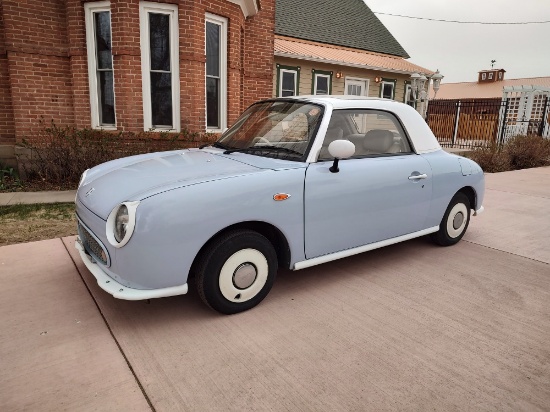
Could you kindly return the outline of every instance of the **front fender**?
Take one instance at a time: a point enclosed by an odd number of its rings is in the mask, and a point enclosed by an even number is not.
[[[143,200],[138,209],[134,234],[127,245],[115,251],[116,255],[112,269],[123,278],[148,288],[165,288],[185,283],[192,263],[199,251],[210,238],[227,227],[241,222],[252,221],[266,222],[278,228],[287,239],[291,253],[291,264],[304,259],[303,238],[303,189],[305,168],[278,171],[270,170],[229,179],[201,183],[162,193]],[[285,193],[291,196],[285,201],[274,201],[273,196],[278,193]]]

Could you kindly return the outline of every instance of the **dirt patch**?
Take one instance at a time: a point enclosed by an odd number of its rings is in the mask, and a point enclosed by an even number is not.
[[[62,237],[76,234],[76,221],[74,213],[74,204],[53,204],[49,205],[17,205],[4,207],[0,207],[0,246]]]

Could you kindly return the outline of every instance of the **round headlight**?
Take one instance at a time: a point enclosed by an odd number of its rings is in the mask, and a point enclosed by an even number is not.
[[[109,215],[106,224],[106,236],[109,243],[117,248],[123,247],[131,239],[136,223],[136,211],[140,201],[134,201],[132,202],[124,202],[116,206]]]
[[[128,209],[126,205],[122,204],[118,209],[115,219],[114,236],[117,242],[121,243],[127,233],[127,229],[129,218]]]

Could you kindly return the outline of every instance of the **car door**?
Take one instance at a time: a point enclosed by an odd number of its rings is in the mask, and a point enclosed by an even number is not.
[[[356,145],[356,153],[352,158],[340,161],[338,173],[332,173],[329,169],[333,162],[329,159],[323,159],[308,166],[305,179],[304,206],[305,253],[307,259],[412,233],[425,229],[427,214],[430,206],[432,190],[432,174],[430,165],[423,157],[414,153],[401,125],[392,114],[374,111],[340,111],[337,122],[352,121],[358,132],[344,137]]]

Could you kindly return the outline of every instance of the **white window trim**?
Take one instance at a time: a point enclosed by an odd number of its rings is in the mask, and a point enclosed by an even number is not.
[[[491,80],[493,79],[493,73],[489,73],[488,75],[488,79]]]
[[[503,74],[504,73],[500,72],[498,74],[498,79],[501,80],[503,76]]]
[[[102,1],[98,2],[84,3],[86,36],[88,71],[91,118],[91,126],[93,129],[116,130],[116,95],[115,98],[115,125],[100,125],[99,102],[97,78],[96,43],[94,21],[94,13],[106,11],[110,11],[110,1]],[[114,84],[114,63],[113,65],[113,86]],[[112,37],[112,29],[111,31],[111,39]]]
[[[317,95],[317,80],[320,76],[321,77],[327,78],[327,83],[328,87],[327,94],[328,96],[330,94],[331,86],[331,76],[326,74],[316,73],[314,75],[315,78],[314,83],[314,95]]]
[[[140,34],[142,81],[144,128],[145,131],[167,131],[180,132],[180,99],[179,68],[179,40],[178,17],[178,9],[177,5],[142,1],[140,4]],[[151,90],[150,79],[150,66],[149,33],[148,12],[164,14],[168,14],[170,18],[170,56],[172,80],[172,113],[173,127],[160,127],[154,128],[152,124]]]
[[[382,81],[381,80],[380,93],[380,98],[383,98],[383,93],[385,84],[386,85],[390,85],[392,88],[392,97],[390,97],[391,100],[395,99],[395,86],[396,86],[394,82]]]
[[[486,73],[482,73],[481,76],[481,80],[486,80]]]
[[[293,97],[298,95],[297,87],[298,79],[298,71],[296,70],[292,70],[280,68],[279,71],[279,77],[280,75],[279,82],[279,91],[278,96],[282,98],[283,82],[283,73],[292,73],[294,76],[294,93]]]
[[[345,79],[344,90],[344,95],[346,95],[348,89],[348,85],[349,85],[348,81],[358,81],[365,82],[365,88],[364,92],[362,96],[367,97],[368,97],[369,93],[370,83],[370,79],[354,77],[347,77],[346,75]]]
[[[207,100],[206,91],[206,60],[205,63],[205,80],[204,84],[205,102],[205,128],[207,132],[216,133],[224,132],[227,128],[227,113],[228,109],[227,104],[227,40],[228,34],[227,30],[228,26],[228,22],[227,18],[215,15],[207,12],[205,16],[204,37],[205,41],[204,46],[205,54],[206,56],[206,22],[214,23],[220,26],[220,68],[220,105],[219,109],[220,113],[220,128],[208,128],[206,121],[206,104]]]
[[[415,107],[415,100],[410,98],[412,93],[412,85],[408,83],[406,83],[405,86],[405,94],[404,103],[409,105],[412,107]],[[412,101],[413,105],[410,105],[410,104]]]

